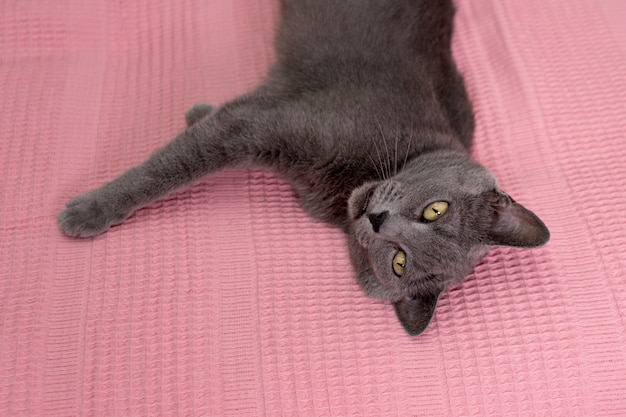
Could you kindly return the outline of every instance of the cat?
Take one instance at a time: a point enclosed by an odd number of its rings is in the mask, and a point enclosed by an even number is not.
[[[493,174],[470,158],[475,114],[451,52],[454,6],[450,0],[281,0],[281,21],[275,40],[277,58],[263,82],[251,92],[215,108],[207,104],[196,105],[186,113],[187,129],[141,164],[127,171],[115,180],[71,200],[57,220],[63,233],[76,237],[93,237],[126,220],[133,212],[176,189],[224,167],[266,168],[279,174],[291,183],[304,210],[313,217],[342,229],[347,236],[349,252],[359,285],[367,295],[391,302],[401,324],[410,335],[420,335],[430,323],[440,296],[450,285],[462,282],[493,244],[530,248],[545,244],[551,235],[541,219],[501,191]]]

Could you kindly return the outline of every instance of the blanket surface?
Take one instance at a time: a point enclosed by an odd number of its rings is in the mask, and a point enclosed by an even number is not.
[[[5,0],[0,15],[0,416],[194,416],[626,416],[626,1],[617,0],[458,0],[454,52],[475,106],[477,121],[474,156],[498,175],[502,188],[545,220],[553,235],[547,246],[533,250],[495,248],[465,281],[444,294],[429,330],[413,339],[402,330],[390,305],[366,297],[356,286],[342,233],[308,218],[299,207],[291,189],[281,178],[264,171],[229,170],[207,178],[140,211],[122,225],[95,239],[77,240],[63,237],[54,221],[68,199],[108,181],[138,163],[184,128],[183,114],[194,102],[222,103],[254,87],[273,61],[272,37],[279,17],[277,0],[235,0],[39,1]]]

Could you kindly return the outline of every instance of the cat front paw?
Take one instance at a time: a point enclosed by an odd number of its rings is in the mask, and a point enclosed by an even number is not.
[[[104,232],[113,225],[121,223],[123,219],[115,215],[109,204],[98,198],[97,190],[79,196],[71,200],[67,203],[66,208],[58,217],[58,224],[61,230],[67,235],[73,237],[90,237],[98,235]]]

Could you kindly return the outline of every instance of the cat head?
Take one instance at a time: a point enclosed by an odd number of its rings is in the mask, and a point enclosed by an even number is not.
[[[499,189],[494,177],[490,172],[460,152],[435,152],[412,160],[397,174],[389,179],[369,182],[354,190],[349,200],[350,227],[350,248],[352,261],[357,271],[360,285],[369,295],[391,301],[402,324],[409,334],[416,335],[424,331],[432,318],[440,295],[448,286],[459,282],[470,273],[491,245],[500,245],[522,247],[536,247],[549,241],[549,231],[540,219]]]

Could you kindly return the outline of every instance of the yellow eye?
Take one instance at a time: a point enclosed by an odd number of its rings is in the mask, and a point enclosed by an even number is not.
[[[404,251],[400,250],[399,250],[394,257],[393,262],[393,270],[395,274],[399,277],[403,276],[405,272],[406,262],[406,255]]]
[[[431,222],[436,220],[445,214],[448,208],[448,203],[443,201],[435,202],[428,205],[423,212],[422,216],[424,220]]]

